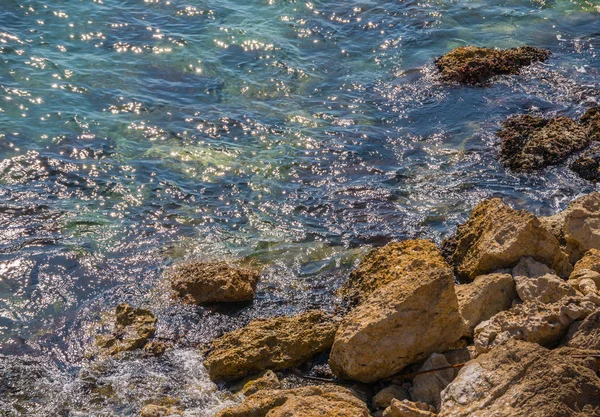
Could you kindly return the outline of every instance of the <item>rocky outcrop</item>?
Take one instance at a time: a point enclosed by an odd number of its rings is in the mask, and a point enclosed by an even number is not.
[[[421,374],[414,377],[413,381],[413,385],[409,391],[412,400],[428,404],[438,409],[441,402],[441,393],[452,381],[455,378],[457,370],[451,368],[434,372]],[[418,371],[425,371],[433,369],[440,369],[450,367],[450,364],[443,354],[433,353],[424,363]]]
[[[561,213],[564,219],[562,228],[566,244],[566,250],[570,254],[572,262],[578,260],[590,249],[600,249],[600,193],[594,192],[576,199]]]
[[[213,341],[211,350],[204,363],[212,380],[234,380],[269,369],[278,370],[297,366],[310,359],[316,354],[325,351],[331,347],[338,324],[331,316],[321,311],[312,310],[292,317],[278,317],[261,320],[254,320],[245,327],[228,333]]]
[[[310,386],[286,390],[264,390],[248,397],[241,405],[228,408],[218,413],[216,417],[353,417],[370,417],[369,412],[364,402],[353,396],[350,390],[332,385],[324,385],[320,386]]]
[[[516,285],[516,291],[519,297],[523,301],[538,301],[542,303],[554,303],[567,296],[577,296],[578,294],[573,287],[556,275],[553,270],[529,257],[524,257],[512,270],[513,277]]]
[[[393,400],[390,406],[383,412],[383,417],[436,417],[435,410],[432,406],[427,404],[418,402],[414,402],[406,400],[401,401],[397,400]]]
[[[360,263],[358,267],[351,272],[347,280],[340,289],[339,294],[352,305],[356,305],[362,302],[372,293],[379,288],[391,282],[400,278],[405,274],[411,272],[421,272],[425,273],[431,269],[449,267],[434,243],[429,240],[418,239],[390,243],[383,247],[372,250]]]
[[[481,353],[487,352],[494,347],[512,340],[522,340],[548,347],[555,347],[574,321],[581,320],[593,312],[597,308],[594,303],[581,297],[569,297],[552,304],[545,304],[538,301],[529,301],[514,307],[509,310],[499,313],[487,321],[483,322],[475,328],[474,335],[475,348]]]
[[[508,74],[518,74],[521,68],[539,61],[545,61],[550,55],[549,51],[526,46],[522,47],[502,50],[468,46],[458,48],[435,60],[435,64],[441,73],[444,80],[470,84],[478,84],[486,82],[495,75]]]
[[[235,267],[223,262],[198,262],[188,262],[176,265],[172,269],[168,274],[173,289],[184,302],[198,305],[221,302],[241,302],[253,299],[260,274],[257,270]]]
[[[515,288],[515,283],[511,274],[507,273],[491,273],[493,274],[481,275],[475,278],[472,283],[461,285],[457,285],[455,288],[459,306],[459,311],[465,323],[465,335],[471,336],[474,329],[479,323],[488,319],[500,312],[509,309],[517,295]]]
[[[154,334],[156,330],[156,318],[152,312],[146,309],[140,308],[135,309],[130,304],[122,303],[116,307],[115,311],[113,327],[111,334],[97,337],[96,343],[103,354],[114,355],[124,351],[129,351],[142,348],[146,343]]]
[[[373,397],[372,402],[374,408],[382,410],[390,406],[390,405],[394,399],[401,401],[411,399],[408,393],[403,387],[393,384],[386,387],[380,391]]]
[[[329,362],[334,373],[340,377],[365,382],[370,382],[393,375],[409,364],[424,359],[433,352],[449,349],[460,337],[463,332],[463,324],[458,312],[458,304],[454,290],[454,278],[450,268],[440,268],[424,273],[409,273],[377,290],[362,304],[354,309],[345,317],[336,334]]]
[[[540,222],[533,214],[523,210],[517,211],[505,204],[499,199],[489,199],[478,204],[473,210],[467,222],[459,226],[454,239],[455,243],[451,258],[460,277],[471,280],[478,276],[505,268],[513,268],[523,256],[529,256],[553,268],[561,277],[567,277],[572,269],[567,256],[561,249],[558,241]]]
[[[591,314],[582,321],[580,321],[573,323],[564,341],[564,344],[569,347],[591,350],[596,350],[600,351],[600,309]]]
[[[596,183],[600,181],[600,146],[596,145],[586,150],[573,161],[568,167],[580,177],[588,181]]]
[[[462,368],[457,377],[442,393],[442,403],[439,417],[507,417],[522,416],[535,417],[568,416],[579,417],[599,415],[600,399],[600,381],[595,371],[595,361],[585,357],[585,352],[573,349],[563,348],[551,351],[536,344],[519,341],[510,341],[471,361]]]
[[[600,141],[600,106],[596,106],[587,110],[585,114],[581,117],[580,121],[588,130],[588,134],[591,140],[596,141]]]

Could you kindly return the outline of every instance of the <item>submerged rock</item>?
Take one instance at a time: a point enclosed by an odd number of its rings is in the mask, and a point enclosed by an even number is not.
[[[96,340],[97,345],[104,354],[113,355],[125,351],[129,351],[142,348],[145,344],[154,334],[156,330],[156,318],[152,312],[146,309],[140,308],[135,309],[130,304],[122,303],[115,308],[115,320],[113,333],[109,335],[99,336]]]
[[[518,416],[539,417],[562,416],[598,416],[600,404],[600,380],[595,371],[595,361],[585,357],[585,351],[575,349],[563,348],[551,351],[537,344],[520,341],[512,341],[504,345],[499,346],[469,362],[462,368],[457,377],[442,393],[442,403],[439,417],[511,417]]]
[[[253,300],[260,273],[256,270],[230,266],[224,262],[187,262],[173,267],[169,274],[171,285],[177,294],[184,302],[201,305],[202,304],[222,302],[237,302]]]
[[[264,390],[248,397],[241,405],[228,408],[218,413],[216,417],[353,417],[370,417],[369,412],[364,402],[353,396],[350,390],[335,385],[324,385],[320,386],[310,386],[286,390]]]
[[[234,380],[269,369],[274,370],[280,370],[297,366],[311,359],[315,354],[325,351],[331,347],[338,324],[331,316],[321,311],[313,310],[290,317],[277,317],[261,320],[254,320],[245,327],[228,333],[213,341],[211,350],[204,363],[212,380]]]
[[[339,294],[353,305],[361,303],[372,293],[379,288],[391,282],[400,278],[405,274],[411,272],[426,272],[432,269],[441,268],[448,266],[435,244],[431,240],[416,239],[397,242],[392,242],[383,247],[373,250],[362,260],[357,268],[351,272],[347,280],[340,289]]]
[[[450,268],[440,268],[424,273],[409,273],[377,290],[362,304],[350,312],[343,320],[335,336],[329,362],[334,373],[340,377],[365,382],[371,382],[393,375],[409,364],[424,359],[433,352],[449,349],[461,336],[464,330],[462,321],[458,313],[458,304],[454,288],[454,278]]]
[[[521,68],[535,62],[544,61],[551,55],[550,51],[527,46],[502,50],[469,46],[457,48],[445,55],[435,60],[435,64],[440,71],[444,80],[470,84],[479,84],[485,82],[495,75],[508,74],[518,74]]]
[[[513,268],[523,256],[529,256],[551,267],[562,277],[567,277],[572,269],[567,256],[561,249],[558,241],[540,222],[533,214],[523,210],[517,211],[505,204],[499,199],[489,199],[481,202],[473,210],[467,222],[458,226],[453,251],[451,258],[460,277],[472,280],[478,276],[505,268]]]
[[[436,417],[435,408],[427,404],[418,402],[414,402],[406,400],[398,401],[400,400],[393,400],[389,407],[383,412],[383,417]]]
[[[516,290],[519,297],[522,301],[538,301],[544,303],[554,303],[567,296],[574,296],[578,295],[574,288],[565,281],[558,277],[553,270],[529,257],[524,257],[513,269],[512,273],[516,286]]]

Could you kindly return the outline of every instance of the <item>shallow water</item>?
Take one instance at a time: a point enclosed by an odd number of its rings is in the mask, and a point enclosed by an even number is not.
[[[171,0],[3,0],[0,5],[0,354],[0,368],[6,376],[0,386],[0,415],[136,415],[144,402],[170,396],[181,398],[191,416],[208,416],[231,400],[207,380],[196,346],[255,317],[291,312],[313,307],[331,308],[333,293],[369,245],[381,245],[392,239],[420,236],[441,241],[480,199],[494,195],[539,214],[552,214],[575,196],[595,188],[560,165],[529,176],[507,173],[496,160],[498,124],[510,114],[526,112],[578,116],[600,98],[600,7],[591,0],[356,1],[338,2]],[[165,295],[162,271],[175,261],[188,258],[243,258],[266,268],[255,303],[233,310],[211,311],[179,305]],[[85,360],[93,323],[121,301],[151,308],[159,316],[159,337],[179,339],[179,347],[160,359],[140,360],[136,355],[98,365]],[[550,61],[532,66],[519,77],[497,77],[487,88],[442,85],[433,67],[433,59],[455,47],[468,44],[504,48],[527,44],[552,50]],[[101,396],[97,389],[108,384],[112,394]]]

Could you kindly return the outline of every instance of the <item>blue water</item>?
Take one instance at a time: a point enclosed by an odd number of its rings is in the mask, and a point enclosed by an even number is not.
[[[136,415],[144,401],[163,397],[167,391],[183,401],[190,416],[210,415],[229,400],[208,381],[194,347],[253,317],[292,312],[312,307],[331,308],[334,291],[368,248],[394,239],[421,236],[440,242],[480,199],[494,195],[541,215],[555,212],[575,196],[594,188],[561,165],[532,175],[513,175],[498,164],[496,130],[507,115],[525,112],[576,117],[600,99],[600,6],[593,0],[473,0],[302,2],[287,0],[235,1],[163,0],[1,0],[0,9],[0,347],[0,368],[14,376],[11,394],[0,400],[0,415]],[[234,311],[211,311],[179,305],[166,294],[162,273],[172,262],[187,259],[242,259],[265,269],[254,304]],[[159,336],[178,340],[178,347],[161,359],[143,360],[131,358],[106,364],[102,374],[85,360],[94,322],[121,301],[151,308],[159,316]],[[442,84],[433,66],[433,59],[462,44],[506,48],[526,44],[552,50],[550,61],[528,68],[518,77],[498,77],[485,88]],[[113,387],[111,399],[97,399],[87,385],[89,374]],[[35,398],[18,398],[14,392],[20,385]]]

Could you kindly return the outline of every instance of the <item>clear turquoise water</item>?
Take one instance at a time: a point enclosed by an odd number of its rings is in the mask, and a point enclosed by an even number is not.
[[[360,2],[99,0],[2,0],[0,10],[0,348],[3,370],[42,370],[38,378],[18,377],[4,384],[23,384],[35,399],[0,398],[0,411],[12,415],[136,415],[143,401],[171,393],[182,398],[192,416],[210,415],[226,400],[207,380],[193,347],[254,317],[318,307],[331,308],[334,290],[369,246],[418,235],[441,241],[480,199],[493,195],[540,214],[551,214],[577,195],[594,189],[561,165],[533,175],[512,175],[498,164],[495,132],[508,114],[527,112],[577,116],[600,98],[600,7],[592,0],[485,0]],[[159,315],[159,336],[180,339],[178,348],[161,360],[114,362],[98,380],[110,381],[116,393],[111,401],[95,400],[87,384],[85,355],[92,323],[122,300],[152,308]],[[188,258],[243,258],[266,268],[255,304],[233,311],[210,311],[180,306],[166,296],[160,274],[172,262]],[[484,89],[441,84],[431,62],[457,45],[473,45],[506,48],[527,44],[552,50],[551,60],[525,70],[520,77],[500,77]]]

